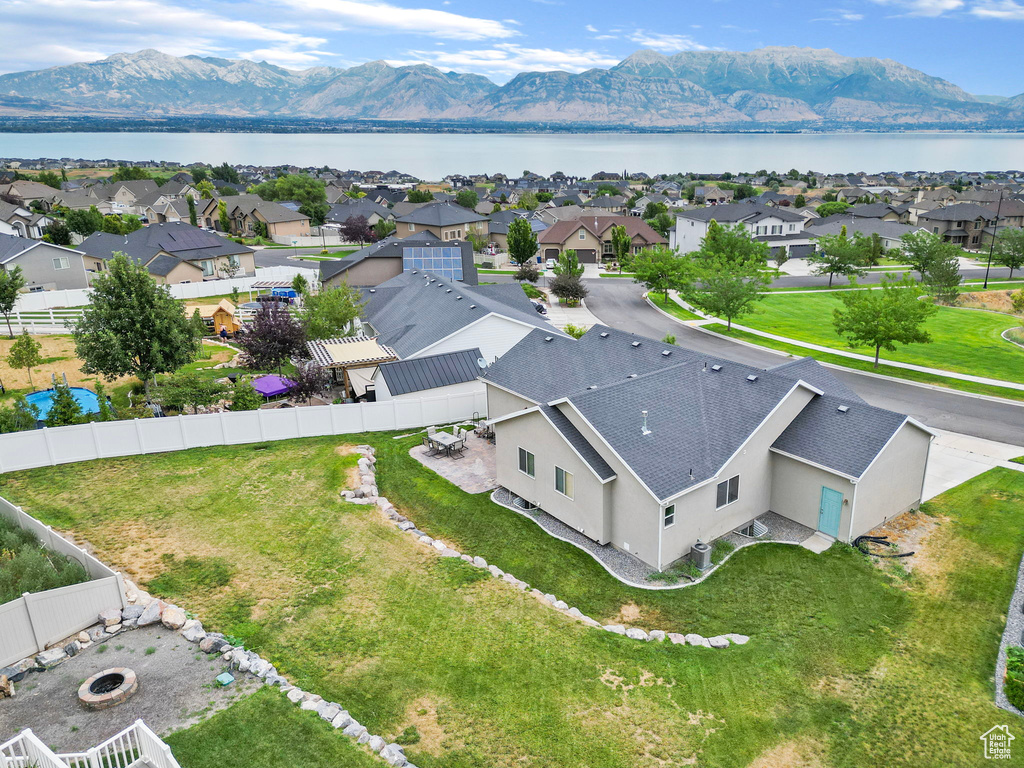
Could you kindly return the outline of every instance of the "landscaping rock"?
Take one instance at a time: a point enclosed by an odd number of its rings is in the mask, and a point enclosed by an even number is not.
[[[347,711],[342,710],[331,723],[335,729],[340,729],[345,728],[351,724],[353,720]]]
[[[686,639],[684,635],[677,633],[668,633],[667,636],[668,640],[672,643],[675,644],[686,645]]]
[[[81,648],[77,641],[72,641],[62,647],[68,657],[73,657],[77,655],[81,649]]]
[[[36,665],[46,668],[49,668],[65,660],[68,657],[63,648],[57,647],[43,651],[35,657]]]
[[[584,615],[580,617],[580,621],[592,627],[602,628],[602,625],[598,621],[588,616]]]
[[[165,608],[161,616],[161,623],[167,628],[176,631],[183,627],[187,618],[185,613],[181,608],[171,605]]]
[[[636,628],[628,628],[625,633],[626,637],[636,640],[643,640],[645,641],[649,639],[648,634],[644,631],[640,629]]]
[[[557,599],[553,594],[544,594],[543,596],[544,600],[545,600],[550,603],[554,603]]]
[[[574,618],[582,618],[583,616],[582,612],[576,607],[570,607],[567,612],[568,615]]]
[[[747,643],[750,639],[748,636],[740,634],[733,633],[729,633],[722,636],[726,638],[732,643],[738,645],[743,645]]]
[[[257,657],[259,661],[251,661],[251,667],[250,671],[255,675],[261,678],[265,678],[272,669],[272,665],[267,661]]]
[[[97,619],[105,626],[111,626],[120,623],[122,618],[122,612],[117,609],[107,609],[100,612]]]
[[[108,635],[112,635],[116,634],[122,630],[122,624],[116,624],[111,626],[105,627],[105,631]]]
[[[442,557],[455,558],[460,557],[460,553],[457,551],[447,547],[445,547],[440,553]]]
[[[365,744],[369,742],[371,735],[365,729],[364,732],[359,735],[356,739],[357,744]]]
[[[697,646],[710,647],[704,637],[698,634],[690,633],[685,636],[686,644],[693,646]]]
[[[138,618],[137,623],[138,626],[147,626],[156,623],[160,621],[166,605],[163,601],[156,600],[147,606]]]
[[[139,619],[145,610],[145,606],[135,604],[137,605],[130,605],[124,608],[121,612],[121,616],[123,620],[135,620]]]
[[[440,540],[436,539],[432,541],[432,545],[435,549],[439,551],[443,551],[446,547],[445,543]]]
[[[243,651],[236,650],[232,652],[232,664],[241,672],[246,672],[250,670],[251,666],[248,654]]]
[[[556,600],[553,604],[554,608],[561,611],[565,611],[569,608],[568,604],[561,600]]]
[[[725,648],[729,647],[729,640],[723,636],[715,636],[707,639],[708,644],[713,648]]]
[[[472,558],[473,564],[481,568],[488,568],[488,563],[484,559],[478,556]]]
[[[199,642],[199,646],[200,650],[209,654],[220,653],[224,647],[229,645],[221,639],[209,634]]]
[[[399,745],[391,743],[385,746],[380,753],[380,755],[388,765],[400,767],[407,765],[407,760]]]
[[[428,545],[432,545],[434,540],[428,535],[424,535],[419,537],[419,542]]]
[[[606,625],[602,628],[606,630],[606,631],[621,635],[626,635],[626,628],[622,625]]]
[[[198,643],[206,637],[201,622],[194,619],[186,622],[181,631],[182,637],[190,642]]]
[[[137,619],[124,619],[121,624],[122,629],[133,629],[137,627]]]
[[[97,642],[105,637],[105,628],[101,626],[89,630],[90,639],[94,642]]]
[[[82,631],[77,635],[77,639],[79,643],[83,646],[87,645],[91,643],[91,639],[87,631]]]
[[[406,531],[416,527],[411,521],[406,520],[405,522],[398,523],[398,528],[403,531]]]
[[[389,507],[393,507],[390,501],[385,497],[379,497],[377,502],[379,506],[383,509]]]
[[[385,740],[381,736],[375,735],[370,737],[368,744],[371,750],[376,753],[380,753],[386,744]]]
[[[328,722],[332,722],[341,712],[341,706],[335,703],[328,703],[321,708],[318,708],[318,713],[322,719]]]
[[[462,560],[470,564],[473,564],[473,558],[467,554],[463,554],[460,556]]]
[[[300,709],[308,711],[316,711],[319,703],[309,700],[304,700],[300,705]]]
[[[500,578],[505,574],[502,570],[493,564],[488,566],[489,572],[496,578]]]
[[[341,731],[346,736],[356,739],[363,734],[367,732],[366,728],[358,723],[358,722],[354,720]]]
[[[322,696],[309,692],[304,692],[302,697],[303,701],[308,701],[314,703],[314,705],[318,704],[323,700]]]
[[[266,683],[271,686],[279,686],[283,687],[288,685],[287,680],[276,673],[269,673],[265,679]]]
[[[300,688],[294,688],[287,692],[287,698],[293,703],[299,703],[303,699],[304,693]]]
[[[651,630],[649,634],[649,640],[657,642],[661,642],[665,641],[666,637],[666,633],[661,630]]]

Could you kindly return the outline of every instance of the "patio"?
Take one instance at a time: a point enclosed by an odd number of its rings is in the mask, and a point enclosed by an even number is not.
[[[410,455],[422,464],[456,485],[465,492],[475,494],[490,491],[498,487],[496,476],[495,445],[482,438],[475,436],[471,430],[461,459],[442,455],[428,455],[429,451],[424,445],[417,445],[410,450]]]

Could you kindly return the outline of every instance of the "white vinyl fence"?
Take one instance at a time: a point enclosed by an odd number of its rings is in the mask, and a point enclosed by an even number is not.
[[[70,636],[96,623],[98,612],[110,608],[123,608],[126,604],[122,577],[90,554],[66,540],[10,502],[0,496],[0,515],[11,520],[21,528],[31,531],[47,549],[76,560],[84,566],[91,580],[78,584],[35,593],[26,593],[21,597],[0,606],[0,667],[44,650],[50,644]]]

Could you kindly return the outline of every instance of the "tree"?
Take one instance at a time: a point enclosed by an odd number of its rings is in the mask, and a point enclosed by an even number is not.
[[[305,330],[305,337],[310,340],[332,338],[350,335],[353,331],[352,324],[366,305],[359,291],[343,282],[340,286],[324,289],[314,295],[306,295],[299,316]]]
[[[831,288],[835,274],[850,277],[860,277],[865,271],[863,267],[865,261],[862,244],[848,238],[845,224],[838,235],[822,235],[817,240],[817,249],[807,260],[812,266],[813,274],[820,276],[829,275],[829,284]]]
[[[559,255],[552,271],[557,276],[566,275],[577,279],[581,278],[584,273],[585,269],[578,259],[576,251],[572,249],[567,249]]]
[[[236,196],[240,194],[235,188],[228,186],[221,186],[216,188],[216,193],[222,197]]]
[[[72,210],[68,212],[65,218],[66,225],[71,231],[84,237],[86,237],[98,231],[102,230],[104,217],[95,206],[90,206],[89,210]]]
[[[198,307],[193,312],[189,319],[193,334],[197,344],[197,349],[201,349],[201,341],[208,331],[207,326],[202,316]]]
[[[518,206],[523,209],[531,211],[536,209],[540,205],[534,192],[527,191],[520,195]]]
[[[262,370],[278,369],[279,374],[282,364],[293,356],[304,357],[306,336],[304,326],[287,310],[274,303],[264,303],[249,323],[245,333],[238,342],[243,349],[242,360],[246,367]]]
[[[61,381],[55,384],[54,391],[49,411],[44,421],[46,427],[54,427],[67,426],[84,422],[84,416],[81,407],[74,397],[68,385]]]
[[[802,194],[798,194],[795,199],[794,203],[794,207],[798,209],[802,208],[806,206],[806,197]]]
[[[257,410],[264,403],[264,398],[257,392],[252,384],[247,382],[239,382],[234,388],[231,404],[229,410],[234,411],[238,411]]]
[[[130,261],[124,253],[115,252],[108,271],[95,278],[90,302],[73,328],[77,356],[84,361],[83,372],[103,375],[108,380],[131,374],[144,381],[148,396],[150,379],[158,373],[168,373],[195,359],[198,343],[192,324],[184,311],[184,303],[173,298],[166,286],[158,286],[144,266]]]
[[[36,406],[28,402],[24,395],[17,395],[13,401],[12,408],[0,408],[0,433],[9,433],[36,429],[39,413]]]
[[[620,264],[627,259],[631,249],[632,241],[624,225],[611,227],[611,244],[613,253],[616,259]]]
[[[61,190],[62,180],[60,175],[51,171],[45,170],[37,175],[34,180],[40,183],[51,187],[55,189]]]
[[[692,255],[695,261],[711,258],[724,258],[731,261],[744,262],[753,261],[761,264],[762,268],[766,266],[770,250],[768,245],[755,239],[748,229],[741,224],[733,226],[722,226],[712,219],[705,236],[701,241],[700,248]]]
[[[236,169],[231,166],[225,161],[224,163],[211,169],[210,176],[213,179],[235,184],[240,183],[240,178]]]
[[[190,408],[192,413],[197,412],[200,406],[208,406],[217,402],[226,391],[226,387],[212,379],[201,376],[198,372],[188,371],[173,375],[159,387],[156,394],[156,399],[164,406],[185,414]]]
[[[911,277],[907,276],[902,279],[890,278],[883,279],[881,290],[853,290],[840,292],[839,297],[845,308],[833,310],[833,324],[837,333],[845,338],[851,347],[866,346],[874,349],[874,368],[878,367],[880,350],[896,351],[895,344],[929,343],[931,338],[928,332],[922,327],[926,319],[938,310],[932,303],[919,300],[922,292]]]
[[[554,197],[553,193],[547,192],[539,192],[535,194],[539,203],[546,203],[551,201]]]
[[[231,221],[228,215],[225,201],[222,199],[217,201],[218,219],[222,231],[227,232],[231,232]]]
[[[372,241],[374,234],[374,230],[368,223],[366,217],[362,215],[351,216],[340,226],[340,232],[345,239],[349,242],[357,242],[362,246],[365,242]]]
[[[293,278],[291,285],[292,289],[301,297],[305,297],[309,290],[309,284],[305,276],[300,273],[296,273]]]
[[[726,318],[729,330],[733,319],[751,312],[755,303],[762,298],[762,292],[771,282],[764,260],[758,257],[736,258],[725,252],[709,252],[694,260],[691,286],[682,292],[685,299],[691,304],[707,314]]]
[[[772,259],[778,269],[781,269],[784,264],[789,260],[788,250],[785,245],[780,245]]]
[[[191,225],[196,227],[198,222],[195,201],[192,195],[190,194],[186,196],[189,219]]]
[[[668,213],[668,207],[665,203],[648,202],[643,211],[642,217],[646,220],[655,218],[660,213]]]
[[[309,217],[312,226],[320,226],[324,224],[327,216],[330,211],[330,206],[325,202],[320,202],[312,203],[308,202],[303,204],[299,207],[298,212]]]
[[[954,303],[960,292],[960,286],[963,280],[959,270],[959,257],[957,253],[947,250],[944,254],[932,260],[923,276],[923,280],[938,300],[946,304]]]
[[[468,189],[462,189],[457,192],[455,199],[456,204],[462,207],[472,210],[479,204],[479,197],[475,191]]]
[[[844,213],[850,206],[848,203],[840,201],[834,201],[824,202],[815,209],[819,216],[823,218],[838,214]]]
[[[664,238],[668,238],[670,232],[675,223],[675,219],[668,212],[659,212],[655,217],[645,222],[653,229]]]
[[[520,282],[536,283],[540,277],[537,265],[531,261],[527,261],[519,266],[513,278]]]
[[[143,168],[135,167],[131,167],[121,164],[111,176],[111,181],[115,182],[139,180],[147,180],[152,179],[151,174]]]
[[[870,266],[877,266],[884,254],[884,249],[881,237],[878,233],[872,233],[868,237],[859,232],[854,235],[855,240],[861,247],[865,263]]]
[[[109,398],[106,394],[105,388],[101,380],[97,379],[95,382],[95,391],[97,398],[99,411],[92,419],[100,422],[114,421],[115,417]]]
[[[568,324],[562,329],[565,333],[575,339],[581,338],[588,331],[585,327],[572,324]]]
[[[994,251],[994,259],[1000,264],[1010,269],[1010,278],[1012,278],[1014,269],[1024,269],[1024,229],[1018,228],[1007,228],[997,236]]]
[[[432,192],[428,190],[412,189],[407,192],[407,201],[411,203],[426,203],[434,201],[434,196]]]
[[[212,199],[216,191],[214,185],[208,180],[198,181],[194,186],[199,193],[202,199]]]
[[[557,275],[551,279],[549,286],[550,292],[557,297],[568,306],[576,306],[588,295],[589,291],[580,279],[580,278],[567,273]]]
[[[30,386],[34,391],[34,385],[32,379],[32,369],[42,364],[44,359],[40,356],[41,344],[29,334],[27,329],[23,329],[21,334],[13,344],[10,349],[6,359],[11,368],[16,369],[26,368],[30,382]]]
[[[676,336],[670,333],[663,336],[662,342],[671,345],[675,345],[677,341]]]
[[[652,249],[644,249],[633,258],[632,267],[635,282],[643,284],[650,291],[661,291],[667,303],[669,290],[679,290],[688,284],[691,262],[688,258],[679,257],[676,253],[665,247],[657,247]]]
[[[206,169],[202,167],[195,167],[190,169],[190,174],[193,180],[193,185],[203,182],[208,179],[208,173]]]
[[[509,257],[511,261],[519,265],[523,264],[533,259],[538,249],[537,239],[529,221],[517,218],[509,224],[507,238]]]
[[[377,223],[373,225],[374,233],[374,237],[376,241],[382,240],[394,233],[398,227],[394,221],[385,219],[380,219]]]
[[[308,405],[312,397],[321,395],[330,389],[330,380],[327,371],[315,362],[309,361],[296,364],[295,369],[295,374],[292,378],[293,385],[289,391],[289,396],[297,400],[305,399]]]
[[[72,242],[71,232],[64,222],[56,220],[43,229],[44,236],[43,239],[48,242],[61,246],[70,246]]]
[[[301,204],[326,202],[326,188],[324,182],[304,174],[286,174],[252,187],[250,191],[265,200],[271,201],[286,200],[296,201]]]
[[[110,234],[125,235],[142,228],[142,223],[138,216],[131,214],[114,214],[103,217],[102,226],[102,231]]]
[[[21,291],[26,283],[20,266],[16,266],[9,270],[0,268],[0,313],[4,316],[7,323],[10,340],[14,338],[10,320],[10,316],[13,312]]]
[[[945,241],[940,234],[919,231],[905,235],[901,238],[901,249],[903,260],[917,271],[923,280],[926,273],[933,262],[949,259],[960,254],[960,248],[954,244]]]

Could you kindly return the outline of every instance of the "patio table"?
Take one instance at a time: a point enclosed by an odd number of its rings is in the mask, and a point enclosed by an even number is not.
[[[444,432],[438,432],[431,439],[436,443],[443,447],[447,456],[451,448],[461,440],[454,435]]]

